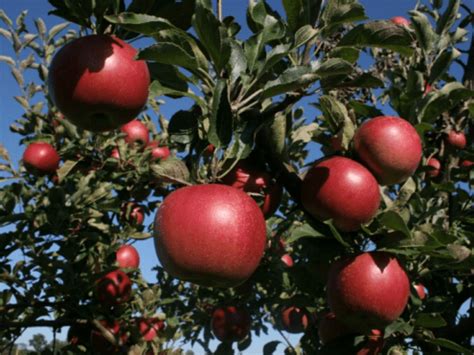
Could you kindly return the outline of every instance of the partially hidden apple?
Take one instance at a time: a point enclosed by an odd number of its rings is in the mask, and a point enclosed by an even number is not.
[[[359,229],[361,224],[369,222],[375,216],[380,204],[380,196],[379,187],[375,178],[364,166],[348,158],[336,156],[317,162],[307,173],[302,184],[302,203],[306,210],[314,217],[321,220],[333,219],[334,225],[343,231],[353,231]]]
[[[290,306],[285,308],[281,311],[281,322],[283,329],[290,333],[301,333],[305,331],[309,324],[309,317],[308,313],[306,309],[294,306]]]
[[[98,300],[103,304],[109,306],[115,306],[126,302],[130,300],[131,296],[131,288],[132,284],[130,279],[127,274],[120,270],[115,270],[108,273],[102,277],[97,281],[96,288],[96,292]]]
[[[116,258],[119,268],[138,268],[140,263],[140,256],[137,250],[133,246],[129,245],[122,245],[116,252]]]
[[[160,333],[165,327],[165,322],[157,318],[139,318],[136,322],[138,330],[144,341],[149,342],[153,341],[157,337],[158,337]]]
[[[251,317],[245,309],[234,306],[225,306],[223,307],[219,307],[214,310],[211,321],[211,328],[215,336],[222,342],[228,342],[241,341],[250,333],[251,323]]]
[[[121,218],[126,221],[134,225],[142,225],[144,220],[144,213],[143,208],[139,205],[133,202],[127,202],[129,203],[125,203],[122,207],[121,214]]]
[[[57,170],[59,166],[60,157],[55,148],[50,144],[46,142],[33,142],[28,145],[23,154],[23,162],[26,169],[31,173],[40,175],[49,174],[54,174]]]
[[[280,259],[282,263],[283,263],[285,267],[290,268],[294,266],[294,261],[290,254],[286,253],[287,254],[282,255]]]
[[[121,132],[125,134],[124,140],[129,144],[132,145],[136,143],[143,147],[145,147],[149,142],[149,131],[145,124],[140,121],[135,119],[127,123],[120,128]]]
[[[283,190],[281,185],[277,182],[273,180],[269,173],[268,173],[263,169],[256,166],[248,160],[241,160],[236,165],[229,173],[224,176],[222,180],[224,184],[237,188],[249,193],[262,194],[263,200],[261,208],[266,218],[267,218],[274,214],[278,207],[281,201]]]
[[[423,300],[426,298],[426,293],[424,285],[420,283],[416,283],[415,285],[414,283],[414,287],[417,294],[420,299]]]
[[[54,103],[62,114],[75,125],[86,130],[97,132],[109,131],[117,128],[130,121],[138,115],[147,102],[150,79],[149,71],[145,61],[134,59],[138,52],[132,46],[115,36],[103,35],[90,35],[73,40],[58,51],[51,62],[48,78],[49,92]]]
[[[434,178],[438,177],[441,172],[441,165],[440,161],[436,158],[435,157],[431,157],[430,160],[429,158],[426,165],[430,168],[426,173],[429,177]]]
[[[128,340],[128,336],[126,332],[123,331],[121,326],[118,321],[114,320],[99,320],[100,324],[102,325],[112,338],[115,344],[109,341],[109,340],[102,332],[98,327],[92,330],[90,338],[90,341],[95,354],[105,355],[122,353],[121,348],[125,345]]]
[[[410,291],[410,286],[407,274],[394,256],[384,252],[368,252],[343,259],[333,263],[330,270],[327,287],[327,294],[329,306],[338,319],[354,330],[362,332],[373,329],[381,329],[396,320],[405,309]]]
[[[448,134],[446,138],[446,141],[448,145],[454,148],[461,150],[465,148],[467,144],[466,136],[465,136],[464,132],[458,132],[454,130],[451,130]]]
[[[402,16],[395,16],[390,19],[391,22],[397,25],[404,26],[408,26],[410,25],[410,21],[404,17]]]
[[[235,287],[242,283],[249,278],[258,266],[263,255],[266,243],[266,224],[262,213],[255,201],[242,191],[225,185],[217,184],[206,184],[183,187],[173,192],[165,198],[158,211],[155,219],[154,232],[155,247],[160,261],[165,270],[175,277],[201,285],[216,287]]]
[[[414,127],[407,121],[399,117],[385,116],[378,116],[363,123],[356,132],[354,138],[354,148],[359,158],[371,171],[381,185],[389,185],[401,183],[414,174],[422,158],[422,145],[420,137]]]
[[[160,146],[158,141],[152,141],[148,144],[147,148],[151,150],[151,156],[152,160],[163,160],[167,159],[170,155],[170,150],[167,146],[161,145],[163,146]]]

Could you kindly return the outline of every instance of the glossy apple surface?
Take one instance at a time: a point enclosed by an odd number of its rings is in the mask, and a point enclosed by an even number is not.
[[[55,148],[51,144],[44,142],[33,142],[28,145],[23,154],[23,162],[27,170],[32,173],[40,174],[51,174],[55,173],[59,166],[60,158]]]
[[[337,318],[353,329],[360,331],[383,328],[398,318],[406,307],[410,291],[408,276],[395,257],[383,252],[364,253],[335,262],[330,269],[327,287],[327,295],[330,308]]]
[[[403,182],[415,172],[421,160],[422,154],[422,145],[420,137],[414,127],[407,121],[399,117],[385,116],[379,116],[363,123],[357,131],[354,137],[354,148],[359,158],[369,169],[374,175],[381,185],[390,185]]]
[[[278,207],[281,201],[283,191],[282,187],[278,182],[274,181],[270,175],[264,170],[256,166],[247,160],[241,160],[236,165],[222,180],[224,184],[237,188],[249,193],[259,193],[263,195],[263,201],[261,205],[261,209],[265,216],[267,218],[274,214]]]
[[[424,285],[420,283],[418,283],[414,285],[415,290],[419,298],[422,300],[426,298],[426,293]]]
[[[132,120],[121,127],[121,132],[126,134],[125,135],[124,139],[128,144],[132,145],[136,143],[142,146],[146,146],[149,142],[149,131],[145,124],[138,120]]]
[[[165,327],[165,325],[163,321],[157,318],[141,318],[137,320],[137,326],[140,333],[144,341],[149,342],[153,341]]]
[[[129,245],[122,245],[116,252],[116,259],[118,264],[120,268],[138,268],[140,263],[140,257],[138,252],[133,246]]]
[[[242,283],[251,276],[259,264],[262,257],[266,243],[266,227],[263,215],[255,201],[242,191],[225,185],[215,184],[207,184],[180,188],[167,196],[158,211],[155,220],[154,237],[157,254],[165,270],[177,278],[206,286],[221,287],[234,287]]]
[[[280,259],[284,265],[288,268],[290,268],[294,266],[294,261],[290,254],[283,254]]]
[[[293,306],[291,306],[282,310],[281,315],[281,319],[282,325],[285,330],[290,333],[301,333],[305,331],[308,326],[309,322],[308,312],[305,309]]]
[[[96,132],[101,132],[115,129],[130,121],[139,114],[147,101],[150,77],[146,61],[135,60],[137,50],[117,37],[105,35],[89,35],[72,41],[59,50],[52,60],[48,78],[49,92],[54,103],[67,119],[80,128]]]
[[[379,187],[374,177],[365,167],[351,159],[336,156],[316,163],[307,173],[302,184],[302,203],[306,210],[314,217],[321,220],[333,219],[334,225],[343,231],[353,231],[359,229],[361,224],[369,222],[375,215],[380,203],[380,196]]]
[[[100,302],[106,305],[113,306],[121,304],[130,300],[131,296],[131,288],[132,284],[130,279],[127,274],[120,270],[116,270],[110,272],[99,279],[96,286],[96,290],[97,296]]]
[[[250,315],[248,313],[245,309],[232,306],[227,306],[215,309],[212,315],[211,328],[215,336],[222,342],[228,342],[241,341],[250,333],[251,321]]]
[[[447,138],[446,139],[447,144],[457,149],[461,150],[465,148],[467,144],[466,135],[462,132],[456,132],[455,130],[451,130],[448,134]]]

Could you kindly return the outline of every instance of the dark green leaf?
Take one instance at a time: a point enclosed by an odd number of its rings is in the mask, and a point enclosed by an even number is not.
[[[177,29],[172,23],[165,19],[159,17],[143,14],[138,14],[129,12],[125,12],[117,15],[109,15],[104,17],[111,23],[117,24],[126,29],[130,31],[144,34],[148,35],[152,35],[160,31],[170,29]]]
[[[338,58],[330,58],[324,62],[314,71],[319,77],[324,78],[332,76],[340,75],[345,74],[350,74],[353,70],[352,64],[342,59]]]
[[[222,79],[217,82],[213,95],[212,104],[212,108],[208,138],[210,143],[217,147],[227,146],[230,142],[232,137],[233,121],[233,117],[229,101],[226,81]]]
[[[180,159],[173,157],[169,157],[164,160],[160,160],[158,164],[152,164],[151,168],[153,175],[160,179],[158,182],[165,182],[163,183],[172,182],[188,182],[190,175],[189,171],[184,162]]]
[[[458,15],[459,9],[461,2],[460,0],[450,0],[448,5],[445,11],[442,15],[437,22],[437,27],[436,32],[439,34],[447,33],[455,22]]]
[[[197,70],[198,66],[195,58],[191,56],[181,47],[176,44],[168,42],[162,42],[144,49],[139,53],[138,58],[141,59],[150,60],[165,64],[173,65],[177,65],[190,70]]]
[[[378,219],[381,224],[389,229],[393,229],[393,230],[402,232],[403,233],[409,238],[411,238],[411,233],[405,222],[401,216],[397,212],[393,211],[387,211],[379,216]]]
[[[314,72],[309,66],[300,66],[294,67],[288,69],[284,72],[276,79],[267,83],[264,87],[262,95],[265,98],[267,98],[285,93],[291,92],[295,90],[302,89],[312,84],[318,77]]]
[[[327,238],[327,235],[326,235],[319,231],[314,228],[310,224],[306,223],[301,226],[298,227],[293,230],[290,237],[285,240],[286,243],[289,244],[293,243],[301,238],[307,237],[314,238]]]
[[[387,21],[375,21],[356,26],[345,35],[339,43],[338,46],[348,46],[369,47],[386,48],[409,56],[414,51],[411,47],[412,41],[410,34],[403,26],[399,26]]]
[[[433,64],[431,69],[430,76],[428,82],[432,83],[436,81],[442,77],[449,69],[453,61],[457,58],[461,56],[461,53],[457,49],[453,48],[452,50],[445,50],[438,55]]]
[[[356,63],[359,57],[359,55],[360,51],[356,48],[348,47],[337,47],[328,53],[328,57],[331,58],[340,58],[352,64]]]
[[[427,328],[439,328],[444,326],[448,324],[446,322],[440,314],[428,313],[421,313],[417,315],[415,323],[418,327],[419,326]]]
[[[279,341],[272,341],[267,343],[266,343],[263,348],[263,355],[272,355],[276,350],[276,349],[281,342]]]
[[[430,339],[427,341],[433,344],[441,346],[445,348],[461,354],[472,354],[471,350],[467,349],[456,343],[451,340],[442,338],[439,338],[435,339]]]
[[[346,120],[350,120],[346,107],[339,101],[333,97],[328,95],[320,96],[320,108],[322,112],[324,117],[328,122],[333,132],[337,133],[342,126]]]
[[[432,49],[436,42],[438,37],[434,31],[426,15],[422,12],[414,10],[410,12],[412,19],[412,26],[414,27],[417,37],[418,41],[420,44],[421,48],[428,52]]]
[[[363,6],[355,1],[339,0],[333,0],[328,2],[328,4],[322,14],[322,18],[324,22],[326,29],[334,28],[338,25],[345,23],[359,21],[366,19],[365,11]]]
[[[286,14],[288,24],[290,29],[294,32],[301,27],[301,14],[303,11],[303,0],[282,0],[283,4]]]
[[[168,130],[170,137],[171,141],[176,143],[183,144],[188,144],[192,142],[195,136],[197,128],[197,120],[193,112],[187,111],[179,111],[174,114],[170,120]]]
[[[187,92],[188,88],[187,80],[186,76],[182,73],[175,67],[171,65],[153,63],[149,63],[149,68],[150,72],[151,80],[157,80],[164,87],[172,89],[176,91]]]

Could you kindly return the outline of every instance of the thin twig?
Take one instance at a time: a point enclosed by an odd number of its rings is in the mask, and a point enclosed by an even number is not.
[[[222,21],[222,0],[217,0],[218,13],[218,17],[219,21]]]

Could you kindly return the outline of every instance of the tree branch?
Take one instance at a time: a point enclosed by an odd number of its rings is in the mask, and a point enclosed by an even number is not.
[[[8,321],[0,320],[0,330],[7,329],[12,329],[32,327],[48,327],[59,328],[72,325],[79,324],[83,325],[88,323],[88,320],[80,319],[58,319],[54,320],[34,320],[28,321],[30,320],[20,321]]]

